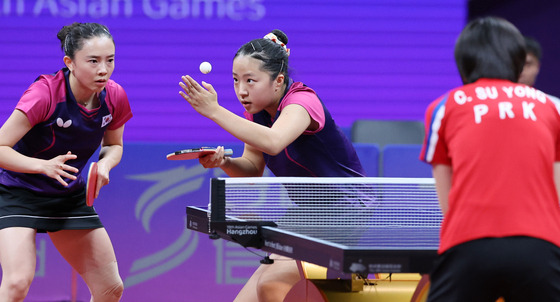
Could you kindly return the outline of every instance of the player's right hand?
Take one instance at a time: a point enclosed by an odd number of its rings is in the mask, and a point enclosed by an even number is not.
[[[79,172],[78,169],[70,165],[66,164],[66,161],[76,159],[78,155],[72,154],[70,151],[66,154],[57,156],[47,161],[43,168],[44,170],[43,174],[55,179],[64,186],[68,186],[68,184],[63,178],[74,180],[78,178],[74,174]],[[70,172],[75,173],[70,175]]]
[[[181,77],[182,81],[179,84],[183,91],[178,92],[197,112],[206,117],[210,117],[216,110],[219,106],[217,99],[217,93],[214,89],[211,84],[202,81],[202,85],[195,81],[191,76],[186,75]]]

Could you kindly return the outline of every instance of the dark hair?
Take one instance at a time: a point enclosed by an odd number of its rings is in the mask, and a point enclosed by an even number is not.
[[[528,36],[524,36],[526,46],[526,50],[527,54],[533,54],[538,60],[540,62],[542,58],[542,49],[540,44],[537,40],[533,38]]]
[[[73,24],[65,26],[58,32],[57,36],[61,43],[61,49],[64,51],[65,55],[73,59],[76,52],[80,50],[83,47],[84,41],[94,37],[106,36],[110,38],[114,42],[113,38],[106,26],[96,23],[82,23],[74,22]]]
[[[242,55],[249,56],[263,62],[262,69],[270,73],[273,80],[281,73],[285,74],[284,82],[288,83],[288,63],[289,53],[284,47],[269,39],[265,38],[258,39],[255,39],[243,45],[235,54],[234,59]],[[288,45],[288,39],[286,34],[280,30],[276,29],[270,32],[275,35],[284,45]]]
[[[476,81],[481,78],[505,79],[513,82],[517,82],[524,65],[526,59],[526,55],[524,38],[516,27],[505,19],[494,17],[482,17],[474,20],[468,23],[461,33],[455,44],[455,61],[464,84],[471,83]]]

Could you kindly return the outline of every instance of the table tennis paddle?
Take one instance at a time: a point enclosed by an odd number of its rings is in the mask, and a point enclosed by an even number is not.
[[[215,153],[217,148],[209,147],[200,147],[202,148],[197,148],[185,149],[181,150],[171,153],[166,156],[168,160],[184,160],[197,159],[206,155]],[[225,156],[228,157],[233,155],[232,149],[225,149]]]
[[[96,190],[98,173],[97,170],[97,163],[93,161],[90,165],[88,173],[86,188],[86,202],[89,207],[93,206],[95,195]]]

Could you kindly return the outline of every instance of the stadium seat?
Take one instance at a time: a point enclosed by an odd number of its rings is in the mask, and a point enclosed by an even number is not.
[[[352,124],[351,131],[351,140],[355,143],[366,143],[377,144],[382,151],[386,144],[413,144],[418,145],[422,144],[425,133],[424,123],[420,121],[394,120],[385,120],[363,119],[361,120],[357,120]],[[383,153],[381,152],[379,156],[379,170],[377,174],[380,176],[386,176],[383,170]]]
[[[387,144],[422,144],[424,138],[425,130],[423,122],[419,121],[391,120],[357,120],[352,124],[351,133],[351,138],[353,142],[362,143],[372,143],[376,144],[382,149]]]
[[[421,149],[421,145],[397,144],[387,144],[382,151],[383,156],[382,163],[383,177],[432,177],[431,165],[421,161],[419,157]]]
[[[380,150],[377,144],[361,143],[353,143],[354,147],[362,165],[366,173],[366,177],[376,177],[380,176],[379,173],[379,160]]]

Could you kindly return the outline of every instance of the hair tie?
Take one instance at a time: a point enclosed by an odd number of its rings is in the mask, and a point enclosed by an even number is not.
[[[290,49],[286,47],[286,45],[282,42],[280,41],[276,35],[272,33],[269,33],[262,38],[267,39],[268,39],[281,46],[287,53],[289,57],[290,54]]]

